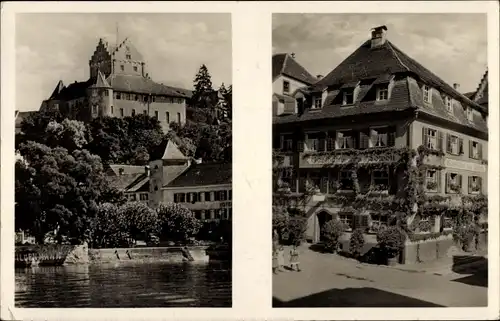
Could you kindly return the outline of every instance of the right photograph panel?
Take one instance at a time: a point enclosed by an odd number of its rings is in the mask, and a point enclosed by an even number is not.
[[[485,14],[273,14],[272,95],[273,130],[273,307],[482,307],[488,304],[487,204],[488,200],[488,101],[487,30]]]

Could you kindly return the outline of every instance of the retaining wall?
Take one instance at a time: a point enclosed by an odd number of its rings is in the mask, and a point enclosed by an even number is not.
[[[189,261],[189,259],[183,252],[182,247],[147,247],[143,248],[128,248],[90,249],[89,252],[90,263],[102,263],[126,261],[153,261],[180,262]],[[194,262],[207,262],[208,258],[206,251],[207,246],[201,246],[197,247],[189,247],[188,250]]]

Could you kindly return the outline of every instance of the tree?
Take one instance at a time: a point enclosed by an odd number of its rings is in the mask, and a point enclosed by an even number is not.
[[[64,148],[58,147],[52,148],[36,142],[29,141],[20,145],[19,150],[23,160],[18,160],[16,164],[15,187],[16,213],[16,228],[27,230],[36,237],[37,242],[42,243],[46,233],[56,230],[56,240],[60,242],[65,238],[77,243],[87,239],[92,219],[100,202],[120,201],[122,194],[110,187],[103,171],[103,167],[99,157],[91,154],[85,150],[75,150],[70,153]]]
[[[323,233],[325,250],[335,253],[339,248],[339,241],[340,237],[344,234],[346,228],[344,224],[338,220],[335,219],[328,221],[325,225]]]
[[[92,220],[91,227],[91,234],[89,246],[93,248],[114,247],[120,246],[125,238],[124,232],[127,228],[127,222],[123,213],[116,204],[108,203],[103,203],[98,206],[98,208]]]
[[[119,209],[126,222],[125,230],[127,231],[128,236],[135,240],[142,238],[147,241],[151,233],[155,233],[158,232],[158,213],[142,202],[129,202],[122,205]]]
[[[196,75],[194,81],[194,89],[193,94],[191,100],[191,105],[196,108],[209,109],[214,108],[217,102],[214,98],[214,91],[212,87],[211,75],[210,74],[207,67],[203,64]]]
[[[158,211],[158,217],[160,224],[161,234],[162,238],[178,242],[185,242],[192,237],[197,234],[201,226],[201,224],[191,211],[182,205],[175,203],[169,203],[165,204],[160,204]]]
[[[87,129],[84,123],[79,121],[74,120],[64,119],[61,123],[53,120],[48,123],[45,133],[40,139],[49,147],[61,147],[65,148],[70,152],[76,149],[83,149],[88,143],[88,138]]]
[[[36,112],[31,114],[21,122],[21,133],[16,134],[16,150],[20,144],[25,143],[28,141],[32,141],[41,143],[45,145],[45,139],[47,127],[50,122],[54,121],[59,123],[63,121],[63,116],[58,110],[54,110],[50,109],[50,110]]]

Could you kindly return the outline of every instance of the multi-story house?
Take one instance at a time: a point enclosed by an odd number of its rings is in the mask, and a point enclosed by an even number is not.
[[[90,76],[88,80],[81,82],[75,82],[66,86],[60,80],[50,97],[42,103],[40,110],[48,108],[56,108],[69,117],[85,121],[101,116],[121,117],[132,116],[136,114],[144,114],[157,118],[160,122],[164,131],[167,131],[171,122],[186,123],[186,102],[191,95],[191,91],[184,89],[169,86],[153,81],[147,73],[147,67],[142,55],[127,38],[116,46],[111,46],[101,38],[89,62]]]
[[[302,87],[314,84],[318,80],[313,76],[302,66],[295,60],[295,54],[282,53],[273,55],[272,60],[273,95],[273,116],[285,113],[294,113],[296,108],[300,108],[302,106],[297,106],[294,97],[295,92]]]
[[[470,207],[473,199],[487,193],[487,169],[488,145],[487,108],[459,92],[457,84],[451,86],[398,48],[387,39],[387,27],[372,28],[371,37],[329,73],[312,85],[294,90],[295,107],[273,117],[273,147],[278,153],[273,166],[280,168],[275,188],[289,193],[275,193],[275,200],[284,195],[288,200],[293,199],[304,209],[308,218],[307,238],[314,243],[320,241],[324,224],[331,219],[342,220],[350,229],[360,227],[374,233],[383,225],[392,224],[393,217],[403,217],[419,233],[441,232],[450,226],[450,218],[458,211]]]
[[[140,166],[128,165],[112,164],[110,165],[106,165],[105,172],[112,186],[122,192],[128,201],[133,202],[138,201],[147,203],[149,200],[149,185],[150,173],[149,166]]]

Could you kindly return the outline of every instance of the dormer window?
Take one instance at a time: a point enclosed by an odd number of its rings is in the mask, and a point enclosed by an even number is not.
[[[131,55],[130,54],[126,54],[126,59],[130,59],[129,60],[131,59]]]
[[[451,97],[447,96],[445,96],[445,104],[448,112],[451,113],[453,112],[453,104],[452,106],[453,101]]]
[[[283,83],[283,92],[284,94],[288,94],[290,89],[290,85],[289,81],[284,80]]]
[[[388,87],[387,85],[383,85],[377,88],[377,101],[384,101],[388,100],[388,93],[389,95]]]
[[[423,88],[423,99],[425,103],[431,103],[431,87],[424,85]]]
[[[473,108],[467,107],[467,118],[469,121],[473,121],[473,113],[472,109]]]
[[[344,90],[343,95],[343,105],[350,105],[354,104],[354,88],[348,88]]]
[[[322,98],[320,97],[314,97],[314,102],[312,106],[312,109],[318,109],[322,108]]]
[[[124,71],[124,65],[120,65],[121,72],[122,71]]]

